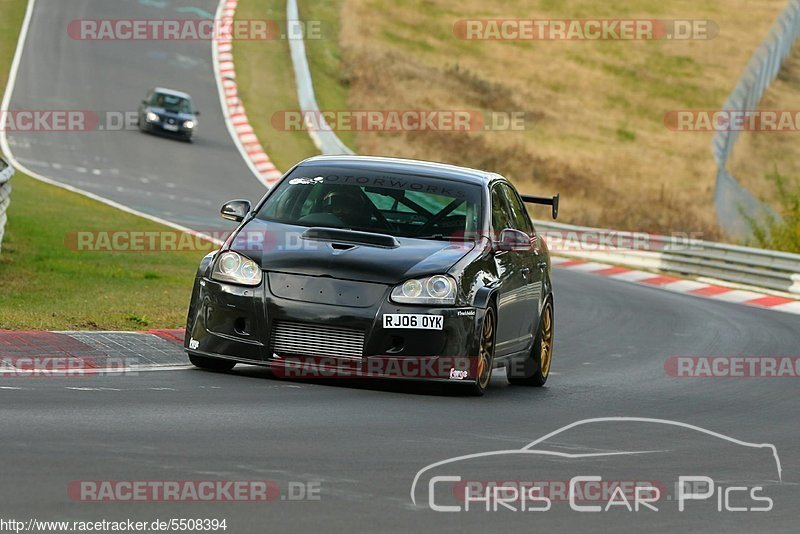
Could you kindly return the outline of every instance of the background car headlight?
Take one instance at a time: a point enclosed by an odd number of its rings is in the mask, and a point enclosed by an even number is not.
[[[391,300],[398,303],[409,304],[428,304],[451,305],[455,304],[455,300],[457,285],[454,279],[446,275],[435,275],[425,278],[408,280],[402,284],[395,287],[391,294]]]
[[[189,120],[184,123],[184,127],[188,129],[192,129],[195,127],[195,123],[193,121]]]
[[[160,119],[158,115],[156,113],[152,112],[147,112],[146,117],[147,121],[150,122],[158,122]]]
[[[262,272],[260,268],[254,261],[235,252],[230,251],[222,253],[215,263],[212,272],[211,279],[219,281],[230,282],[244,285],[255,286],[260,284],[262,279]]]

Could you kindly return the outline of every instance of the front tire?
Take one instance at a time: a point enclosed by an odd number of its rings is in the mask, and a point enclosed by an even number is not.
[[[494,356],[497,324],[495,307],[491,306],[485,312],[481,329],[481,335],[476,373],[476,379],[471,391],[474,396],[483,396],[490,382],[492,372]]]
[[[189,355],[190,362],[195,366],[202,369],[218,371],[229,371],[234,368],[237,362],[217,358],[213,358],[194,355]]]
[[[538,329],[530,355],[523,361],[511,362],[506,370],[509,384],[516,385],[539,387],[544,386],[549,376],[552,361],[554,342],[553,333],[554,329],[553,312],[552,302],[547,301],[543,310]]]

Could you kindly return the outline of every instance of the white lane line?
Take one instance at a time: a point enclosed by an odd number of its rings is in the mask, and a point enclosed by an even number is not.
[[[609,276],[608,278],[625,281],[634,282],[649,278],[653,278],[659,275],[640,271],[628,271],[630,272],[621,273]]]
[[[704,283],[690,280],[682,280],[675,282],[669,283],[661,286],[662,289],[666,289],[672,291],[684,293],[707,287],[709,285]]]
[[[768,308],[768,309],[777,310],[790,313],[800,314],[800,302],[793,302],[789,303],[782,304]]]
[[[608,265],[594,262],[587,262],[582,264],[576,265],[569,269],[576,271],[590,272],[600,270],[608,269]]]
[[[718,294],[711,297],[716,300],[720,300],[729,302],[740,303],[758,299],[765,296],[762,294],[748,291],[738,290],[734,290]]]
[[[141,372],[176,371],[191,369],[195,366],[189,364],[156,364],[152,365],[132,366],[124,368],[111,368],[56,370],[38,369],[26,370],[0,369],[0,377],[5,375],[18,376],[21,371],[24,372],[24,376],[50,376],[62,378],[67,377],[89,377],[97,375],[110,376],[116,376],[128,374],[135,374]]]
[[[105,370],[111,373],[127,373],[146,372],[169,371],[178,371],[192,369],[195,367],[190,364],[164,364],[160,365],[156,364],[155,365],[141,366],[132,366],[123,371],[116,369],[111,369]]]
[[[98,388],[90,387],[65,387],[65,389],[79,391],[122,391],[119,389],[114,388],[96,387]]]
[[[10,70],[5,92],[0,109],[7,110],[10,108],[10,102],[14,89],[23,51],[24,46],[28,33],[34,9],[35,0],[29,0],[23,22],[20,31],[15,52]],[[7,114],[3,114],[0,118],[0,149],[11,159],[9,146],[6,134],[6,127]]]

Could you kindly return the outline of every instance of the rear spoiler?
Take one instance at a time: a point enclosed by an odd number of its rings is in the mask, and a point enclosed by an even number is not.
[[[551,197],[542,197],[526,195],[521,195],[523,201],[527,203],[539,204],[552,206],[552,218],[557,219],[559,208],[559,201],[560,195],[556,194],[555,196]]]

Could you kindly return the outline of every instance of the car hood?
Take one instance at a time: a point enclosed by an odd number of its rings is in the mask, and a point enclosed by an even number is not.
[[[314,229],[253,219],[243,227],[231,241],[230,248],[256,261],[266,271],[294,273],[312,276],[327,276],[344,279],[387,284],[396,284],[410,278],[446,272],[474,247],[474,243],[399,238],[395,239],[395,245],[367,243],[371,241],[392,240],[389,236],[345,231],[332,231],[334,236],[326,235],[326,229]]]

